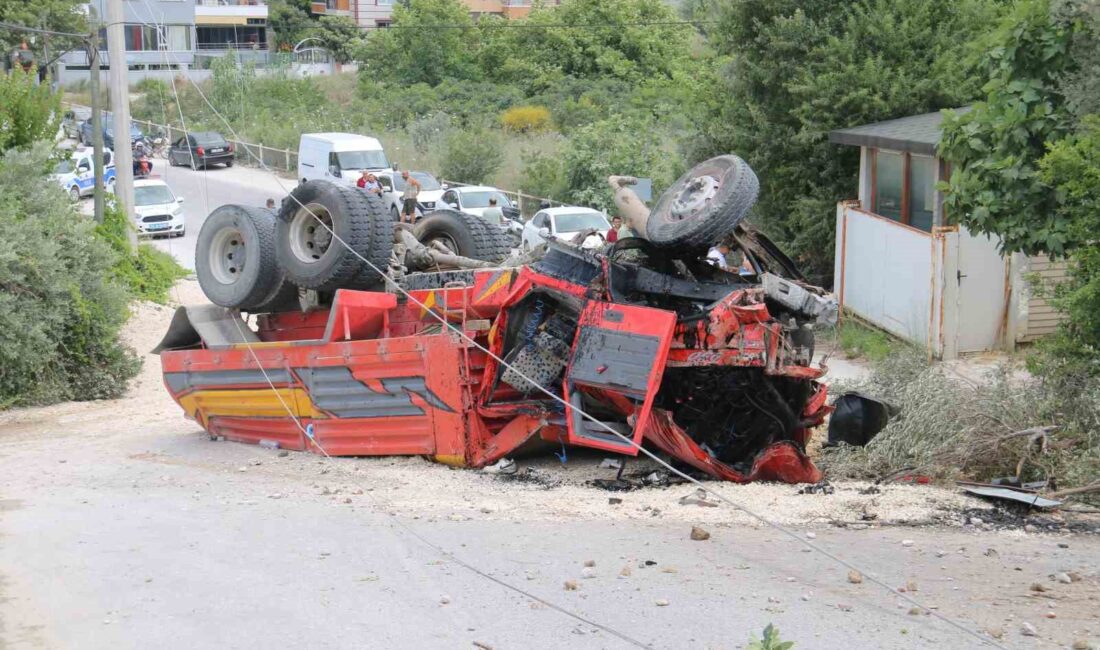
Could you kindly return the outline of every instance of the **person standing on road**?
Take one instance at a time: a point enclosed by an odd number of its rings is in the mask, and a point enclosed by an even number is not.
[[[605,241],[608,243],[613,243],[617,241],[619,237],[619,230],[622,226],[622,218],[617,215],[612,217],[611,223],[612,227],[605,235]]]
[[[494,196],[489,199],[489,205],[482,213],[482,218],[489,222],[499,226],[503,223],[504,216],[502,210],[497,204],[497,200]]]
[[[410,224],[415,221],[418,195],[421,188],[420,183],[405,170],[401,176],[405,184],[405,187],[402,195],[403,207],[401,215],[401,222]]]

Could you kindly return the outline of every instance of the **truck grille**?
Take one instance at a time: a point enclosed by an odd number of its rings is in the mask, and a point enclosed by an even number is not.
[[[172,218],[168,215],[151,215],[143,217],[142,222],[145,223],[153,223],[169,221]]]

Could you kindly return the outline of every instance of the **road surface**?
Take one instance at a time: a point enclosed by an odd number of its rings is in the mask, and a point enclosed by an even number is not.
[[[169,167],[166,160],[157,159],[155,163],[159,176],[166,182],[176,195],[184,198],[183,206],[186,223],[186,234],[183,238],[151,240],[154,246],[171,254],[185,267],[194,270],[195,249],[198,232],[209,213],[219,206],[229,203],[263,206],[268,198],[273,198],[278,204],[297,183],[292,179],[276,178],[272,173],[257,169],[238,165],[228,168],[218,165],[205,170],[194,171],[186,167]]]

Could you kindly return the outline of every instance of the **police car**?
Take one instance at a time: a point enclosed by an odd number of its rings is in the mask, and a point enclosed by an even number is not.
[[[185,233],[185,220],[181,205],[183,197],[177,198],[164,181],[158,178],[134,180],[135,212],[135,220],[139,235],[146,236],[158,236],[183,237]]]
[[[73,201],[92,194],[95,186],[93,166],[93,150],[89,148],[82,148],[74,151],[72,157],[58,163],[51,177],[69,194]],[[114,185],[116,172],[113,160],[113,152],[109,149],[104,149],[104,182],[109,191]]]

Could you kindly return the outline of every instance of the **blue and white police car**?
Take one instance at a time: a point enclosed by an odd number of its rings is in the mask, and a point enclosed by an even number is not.
[[[91,195],[94,191],[93,150],[90,148],[81,148],[74,151],[71,157],[58,163],[51,177],[69,194],[73,201],[78,201],[81,197]],[[104,182],[108,191],[112,191],[116,173],[113,158],[113,152],[109,149],[104,149]]]

